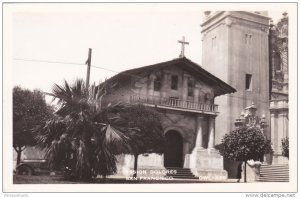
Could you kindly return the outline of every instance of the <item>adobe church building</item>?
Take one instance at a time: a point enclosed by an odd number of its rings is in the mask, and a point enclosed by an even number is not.
[[[189,168],[195,176],[200,176],[207,177],[212,180],[216,179],[218,180],[227,179],[227,173],[224,169],[222,156],[214,149],[216,132],[215,124],[215,120],[219,113],[218,105],[215,102],[215,98],[222,95],[232,93],[236,91],[235,89],[211,74],[198,65],[183,56],[183,57],[169,61],[139,68],[125,71],[115,76],[108,80],[110,83],[115,84],[113,91],[108,95],[105,96],[105,101],[112,103],[122,102],[135,104],[138,103],[152,107],[163,114],[161,120],[166,140],[166,149],[163,155],[152,154],[148,155],[140,155],[138,159],[138,168],[141,170],[164,170],[167,168]],[[129,169],[132,169],[133,161],[132,156],[127,156],[122,159],[119,159],[121,172],[128,175]]]

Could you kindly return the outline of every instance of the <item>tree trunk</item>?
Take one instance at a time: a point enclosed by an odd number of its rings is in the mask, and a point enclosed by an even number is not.
[[[246,183],[247,182],[246,173],[247,161],[245,161],[244,164],[244,182]]]
[[[134,172],[133,177],[137,177],[137,170],[138,158],[138,154],[134,154]]]
[[[17,150],[17,165],[19,165],[20,164],[22,151],[21,147],[17,147],[16,152]]]

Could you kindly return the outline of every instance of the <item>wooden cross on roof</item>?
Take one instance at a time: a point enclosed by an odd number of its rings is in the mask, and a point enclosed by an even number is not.
[[[184,54],[185,50],[185,45],[190,45],[188,44],[190,43],[185,41],[185,37],[183,35],[182,40],[178,40],[178,43],[181,43],[181,53],[179,57],[181,58],[186,56]]]

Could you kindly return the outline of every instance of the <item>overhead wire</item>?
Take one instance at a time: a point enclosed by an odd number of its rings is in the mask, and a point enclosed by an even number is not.
[[[15,60],[22,61],[35,62],[48,63],[59,64],[76,65],[87,65],[83,63],[67,62],[58,61],[46,60],[32,59],[16,58],[12,58]],[[113,70],[103,67],[95,66],[96,65],[91,65],[91,67],[108,71],[118,74],[130,76],[134,77],[141,78],[140,76],[129,74],[126,73]]]

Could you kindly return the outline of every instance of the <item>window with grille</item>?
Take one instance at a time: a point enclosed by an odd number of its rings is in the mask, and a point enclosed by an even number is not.
[[[178,76],[174,75],[172,75],[171,80],[171,89],[176,90],[178,89]]]
[[[154,82],[154,91],[160,91],[161,89],[162,84],[162,80],[160,76],[157,76]]]
[[[194,96],[193,92],[194,94],[193,90],[194,88],[194,84],[193,80],[189,78],[188,81],[188,96],[192,97]]]

